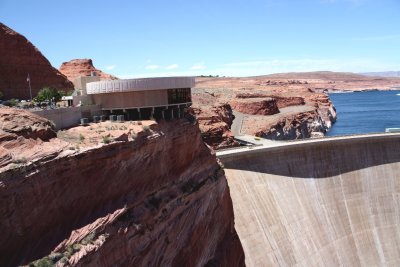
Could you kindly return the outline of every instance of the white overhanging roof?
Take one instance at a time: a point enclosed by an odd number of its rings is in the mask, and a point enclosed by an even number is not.
[[[171,89],[186,88],[190,88],[194,87],[195,83],[195,77],[162,77],[160,78],[145,78],[135,79],[113,80],[95,82],[87,83],[86,88],[87,94],[98,94],[109,93],[124,92],[141,91],[160,90]]]

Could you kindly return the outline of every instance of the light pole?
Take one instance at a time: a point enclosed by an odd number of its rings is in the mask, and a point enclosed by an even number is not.
[[[28,74],[27,81],[29,85],[30,96],[30,100],[32,103],[32,93],[31,89],[30,76],[28,72]]]

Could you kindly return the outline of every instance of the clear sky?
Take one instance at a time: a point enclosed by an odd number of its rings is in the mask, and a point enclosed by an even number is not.
[[[361,72],[374,71],[400,70],[400,0],[212,0],[116,0],[112,1],[90,0],[0,0],[0,21],[27,37],[50,61],[57,68],[65,61],[77,58],[92,58],[96,67],[121,78],[150,76],[201,75],[249,76],[280,72],[324,70]]]

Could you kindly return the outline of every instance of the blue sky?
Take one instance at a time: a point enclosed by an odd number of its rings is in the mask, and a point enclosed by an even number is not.
[[[64,1],[44,0],[0,0],[0,21],[27,37],[50,61],[57,68],[65,61],[77,58],[92,58],[96,67],[121,78],[154,76],[201,75],[249,76],[281,72],[325,70],[358,72],[400,70],[400,0],[214,0],[163,0],[117,0],[113,1],[73,0]]]

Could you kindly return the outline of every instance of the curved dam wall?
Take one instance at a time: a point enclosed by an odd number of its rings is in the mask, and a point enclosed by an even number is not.
[[[269,148],[237,150],[219,153],[219,159],[223,162],[233,202],[235,217],[235,226],[245,251],[246,266],[400,266],[400,135],[396,135],[377,135],[330,139],[293,143]]]

